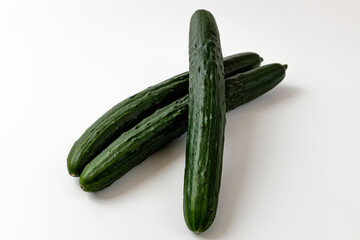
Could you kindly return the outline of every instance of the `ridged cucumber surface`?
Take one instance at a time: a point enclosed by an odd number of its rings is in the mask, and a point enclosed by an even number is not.
[[[107,187],[120,178],[125,174],[152,154],[172,140],[182,135],[187,130],[188,116],[188,95],[158,110],[154,113],[123,134],[114,141],[103,151],[98,155],[85,167],[80,176],[80,185],[83,190],[89,192],[99,191]],[[227,110],[230,110],[238,106],[254,99],[272,89],[284,79],[286,68],[280,64],[269,64],[246,72],[238,74],[233,77],[229,78],[225,81],[226,97],[226,102]]]
[[[208,229],[215,218],[220,188],[224,142],[225,120],[226,107],[225,102],[225,85],[220,38],[216,22],[212,14],[205,10],[198,10],[192,15],[190,23],[189,46],[189,56],[190,60],[189,75],[189,84],[188,127],[187,134],[183,206],[185,221],[190,230],[197,233],[202,232]]]
[[[79,176],[86,165],[117,138],[123,133],[129,130],[146,117],[149,116],[157,110],[184,96],[188,93],[188,87],[189,73],[185,72],[146,89],[128,98],[116,105],[108,111],[89,127],[73,145],[67,158],[67,166],[69,174],[73,176]],[[240,72],[243,72],[258,67],[262,59],[258,54],[250,52],[246,52],[237,54],[224,58],[225,74],[228,77]]]

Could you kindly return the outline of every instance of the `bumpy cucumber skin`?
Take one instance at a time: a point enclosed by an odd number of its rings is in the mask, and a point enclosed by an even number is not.
[[[273,88],[281,82],[285,77],[286,73],[287,65],[282,65],[278,63],[271,63],[273,64],[268,64],[255,69],[250,70],[245,73],[240,73],[230,77],[226,79],[226,105],[227,111],[231,110],[258,97],[267,92]]]
[[[185,221],[190,230],[197,233],[207,230],[211,225],[215,218],[220,188],[222,166],[225,124],[226,120],[225,115],[226,110],[225,97],[225,85],[221,46],[219,34],[215,20],[211,13],[205,10],[198,10],[192,15],[190,23],[189,46],[189,56],[190,60],[189,73],[189,91],[188,122],[184,186],[184,193],[183,206]]]
[[[125,174],[152,154],[172,140],[182,135],[187,130],[188,118],[188,94],[182,98],[158,110],[150,116],[144,119],[134,127],[119,137],[85,167],[80,176],[80,185],[83,190],[89,192],[94,192],[99,191],[107,187],[120,178]],[[272,89],[284,79],[285,75],[285,68],[280,64],[269,64],[244,73],[241,73],[225,81],[226,97],[226,102],[227,110],[230,110],[247,102],[254,99]]]
[[[260,66],[260,65],[263,60],[259,55],[253,52],[242,52],[244,53],[240,53],[225,57],[223,61],[225,78],[232,76],[239,73],[248,71],[249,70],[254,69]]]
[[[183,118],[187,113],[187,95],[182,98],[161,109],[157,110],[153,115],[147,118],[130,130],[124,133],[110,145],[85,167],[80,177],[80,186],[86,191],[96,191],[108,186],[142,161],[151,154],[155,152],[160,148],[173,139],[183,134],[186,130],[186,125],[187,117]]]
[[[184,96],[188,93],[188,87],[189,73],[185,72],[146,89],[119,103],[112,108],[91,125],[73,145],[67,158],[67,166],[69,174],[73,176],[79,176],[86,165],[96,156],[122,134],[134,126],[147,116],[149,116],[157,110]],[[225,76],[231,76],[237,73],[246,71],[258,67],[261,62],[261,58],[258,54],[250,52],[246,52],[237,54],[224,58]]]
[[[102,151],[120,135],[134,126],[144,118],[152,114],[156,108],[161,108],[178,99],[185,95],[187,91],[188,74],[184,73],[177,76],[166,81],[151,87],[121,102],[113,107],[88,128],[80,138],[75,143],[71,149],[67,159],[68,172],[73,176],[79,176],[86,164]]]

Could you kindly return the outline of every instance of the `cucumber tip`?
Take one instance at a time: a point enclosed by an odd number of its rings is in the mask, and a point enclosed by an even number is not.
[[[286,70],[288,67],[288,66],[289,65],[285,64],[283,65]]]

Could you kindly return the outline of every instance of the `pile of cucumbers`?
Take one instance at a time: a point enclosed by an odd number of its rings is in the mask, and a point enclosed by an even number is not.
[[[191,231],[198,233],[207,230],[211,225],[215,218],[220,188],[224,144],[225,112],[254,99],[272,89],[284,79],[287,65],[275,63],[261,66],[262,59],[258,54],[251,52],[242,53],[223,58],[217,24],[212,14],[205,10],[197,10],[191,18],[189,36],[189,72],[185,72],[146,89],[120,102],[103,115],[87,129],[73,145],[67,159],[67,166],[70,176],[80,177],[80,186],[84,191],[93,192],[101,190],[109,186],[152,154],[187,131],[184,189],[184,201],[183,205],[186,224]]]

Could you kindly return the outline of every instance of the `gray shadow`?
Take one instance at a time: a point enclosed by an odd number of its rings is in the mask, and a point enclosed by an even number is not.
[[[200,234],[196,234],[199,238],[208,239],[215,239],[219,238],[234,226],[234,213],[238,214],[242,212],[241,205],[241,194],[243,187],[243,177],[246,173],[249,162],[251,158],[252,130],[256,128],[254,121],[259,113],[270,108],[275,105],[288,99],[293,97],[298,94],[298,90],[294,88],[286,86],[278,86],[257,99],[250,102],[227,113],[227,126],[231,126],[231,130],[228,128],[225,134],[224,162],[227,172],[226,176],[222,175],[222,188],[228,187],[231,191],[220,191],[219,203],[216,217],[212,226],[205,232]],[[224,186],[225,182],[228,186]]]

